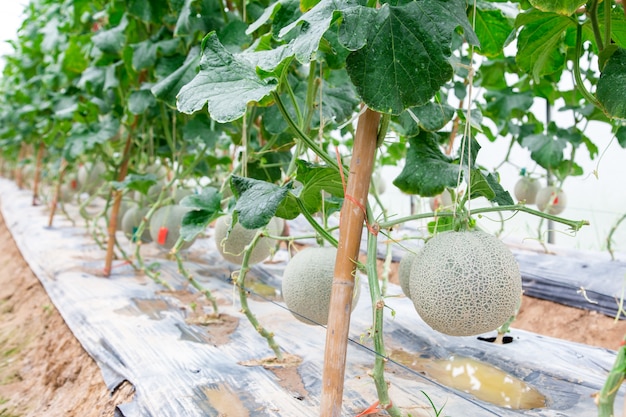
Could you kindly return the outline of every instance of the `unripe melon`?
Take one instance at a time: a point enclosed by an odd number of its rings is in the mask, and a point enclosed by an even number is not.
[[[309,247],[297,253],[290,261],[284,271],[282,281],[282,292],[283,298],[288,308],[297,319],[307,324],[327,324],[330,305],[330,300],[337,250],[333,247]],[[356,307],[360,293],[360,285],[355,285],[352,309]]]
[[[228,230],[232,223],[232,216],[228,214],[217,219],[214,232],[215,242],[218,249],[223,258],[230,262],[241,265],[243,261],[243,253],[246,246],[251,242],[259,229],[245,229],[238,221],[233,227],[229,235],[227,236]],[[267,237],[263,237],[258,240],[256,245],[249,257],[248,264],[250,265],[261,262],[270,256],[276,241]],[[278,235],[282,232],[283,224],[278,218],[272,218],[267,226],[270,235]]]
[[[403,257],[400,262],[398,266],[398,276],[400,285],[403,292],[408,298],[411,298],[410,291],[410,276],[411,272],[412,264],[416,257],[416,254],[413,252],[407,252]]]
[[[535,204],[537,194],[540,188],[540,184],[536,179],[530,178],[525,176],[519,179],[515,185],[514,190],[514,194],[518,202],[523,202],[526,204]]]
[[[74,190],[72,190],[71,186],[67,184],[62,184],[59,191],[59,201],[63,202],[64,203],[68,203],[72,201],[74,197]]]
[[[140,208],[137,206],[133,206],[126,210],[121,223],[122,229],[124,233],[129,239],[133,240],[133,235],[148,212],[150,208]],[[152,241],[149,225],[146,225],[143,232],[141,236],[141,242],[148,243]]]
[[[430,239],[416,257],[412,265],[409,287],[412,301],[421,318],[432,328],[442,333],[454,336],[468,336],[484,333],[497,329],[514,315],[519,304],[522,291],[522,283],[518,264],[509,249],[498,239],[492,235],[479,231],[443,232]]]
[[[557,215],[564,211],[567,203],[567,198],[565,193],[561,190],[554,186],[548,186],[540,189],[537,195],[536,203],[539,210],[547,212],[548,214]]]
[[[98,162],[94,165],[82,165],[79,169],[77,175],[78,188],[88,193],[93,193],[103,184],[104,180],[103,176],[106,174],[106,167],[103,162]]]
[[[160,247],[168,250],[173,248],[179,237],[183,218],[186,213],[192,210],[191,208],[178,205],[166,205],[156,210],[150,220],[150,234],[154,242]],[[189,242],[184,242],[181,249],[186,249],[192,245],[193,241]]]

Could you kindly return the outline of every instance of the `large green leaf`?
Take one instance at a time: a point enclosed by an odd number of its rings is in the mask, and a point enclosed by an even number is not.
[[[565,63],[565,52],[563,42],[566,29],[575,28],[577,24],[575,19],[555,13],[544,13],[537,10],[532,10],[528,12],[519,14],[515,23],[517,27],[523,27],[518,36],[516,61],[522,70],[532,75],[535,81],[539,82],[541,77],[561,71]]]
[[[552,12],[557,13],[561,15],[568,16],[572,15],[579,8],[588,2],[585,0],[529,0],[531,5],[540,10],[544,12]]]
[[[496,122],[499,130],[503,129],[511,118],[519,118],[529,110],[533,103],[533,97],[532,92],[528,91],[522,92],[516,92],[511,87],[501,90],[497,90],[487,91],[484,96],[486,102],[486,106],[483,110],[483,115],[487,116]]]
[[[203,232],[214,219],[218,217],[221,209],[221,203],[222,195],[216,188],[209,187],[202,190],[201,194],[194,194],[187,196],[181,200],[180,205],[186,207],[192,208],[192,211],[186,213],[182,220],[181,235],[185,241],[191,241],[199,234]]]
[[[564,139],[554,136],[542,134],[535,134],[524,137],[521,144],[531,151],[531,158],[541,166],[546,169],[551,169],[559,165],[563,159],[563,152],[568,142]]]
[[[626,119],[626,49],[619,48],[608,60],[601,74],[597,87],[596,93],[598,99],[606,111],[610,116],[622,119]]]
[[[130,173],[126,176],[123,181],[114,181],[111,183],[114,189],[125,189],[137,191],[146,196],[150,187],[156,184],[158,179],[155,174],[142,174],[144,175]]]
[[[92,41],[96,47],[97,47],[105,53],[116,54],[120,53],[126,41],[125,30],[128,25],[128,21],[125,15],[119,24],[119,25],[111,29],[98,32],[92,36]]]
[[[495,192],[495,196],[489,200],[499,205],[511,205],[515,204],[513,199],[508,191],[504,190],[500,183],[498,174],[493,173],[483,173],[492,190]]]
[[[248,61],[230,53],[221,45],[216,35],[213,31],[203,40],[203,53],[200,63],[200,71],[191,82],[182,87],[177,97],[177,104],[178,110],[184,113],[193,113],[203,108],[207,103],[209,112],[212,118],[219,122],[228,122],[238,119],[245,113],[248,103],[253,102],[258,102],[277,88],[277,81],[273,79],[264,80],[259,77],[254,68]]]
[[[448,59],[451,54],[452,36],[460,26],[463,30],[468,42],[475,45],[479,43],[467,19],[465,10],[466,2],[458,0],[420,0],[397,6],[384,5],[378,10],[375,20],[368,25],[367,42],[365,46],[349,55],[346,62],[348,72],[362,99],[370,108],[384,113],[399,114],[407,108],[426,104],[453,75],[453,69]]]
[[[298,196],[303,203],[307,210],[311,213],[317,212],[321,209],[323,196],[321,191],[325,191],[337,197],[343,197],[343,187],[340,175],[336,169],[329,167],[316,165],[300,160],[299,159],[298,164],[296,179],[303,184]]]
[[[119,120],[109,117],[105,117],[101,122],[96,124],[89,129],[83,127],[79,127],[77,132],[71,134],[66,140],[64,152],[64,157],[69,161],[73,161],[78,157],[91,151],[97,144],[102,144],[116,136],[119,130],[120,124]]]
[[[451,158],[442,153],[439,147],[436,134],[428,132],[421,132],[418,136],[409,138],[410,144],[403,169],[397,178],[393,182],[401,191],[411,194],[418,194],[422,196],[434,196],[442,192],[447,187],[456,187],[459,173],[459,165],[453,163]]]
[[[137,115],[145,113],[148,109],[156,104],[156,100],[154,96],[150,90],[143,89],[131,92],[128,101],[128,109],[130,113]]]
[[[236,176],[231,177],[231,186],[235,194],[238,198],[234,209],[238,214],[238,220],[242,226],[248,229],[254,229],[266,226],[275,214],[278,207],[286,197],[289,191],[289,187],[282,187],[263,181]]]
[[[481,54],[491,58],[500,55],[503,51],[505,43],[513,30],[512,20],[503,14],[501,10],[495,8],[487,7],[488,3],[481,3],[481,5],[477,10],[476,16],[475,31],[477,36],[480,41],[480,48],[479,50]]]
[[[146,22],[161,23],[162,18],[169,12],[168,2],[161,0],[130,0],[127,11],[132,15]]]
[[[419,126],[423,129],[429,131],[437,131],[442,129],[453,117],[455,113],[455,109],[447,103],[429,102],[422,106],[407,109],[407,112],[412,112],[415,117],[419,120]]]
[[[200,52],[199,48],[192,48],[189,52],[183,64],[176,70],[153,86],[151,90],[157,99],[161,100],[174,107],[176,106],[176,98],[181,88],[192,80],[195,76],[197,72],[197,67],[200,61]]]
[[[357,0],[322,0],[305,14],[291,24],[283,28],[279,33],[280,38],[285,37],[288,33],[297,28],[299,29],[298,35],[293,41],[292,46],[296,59],[302,63],[307,63],[315,58],[315,53],[319,47],[320,41],[334,20],[338,18],[343,13],[349,16],[344,16],[344,20],[350,23],[354,21],[352,12],[355,10],[362,10],[364,2]],[[361,28],[369,26],[367,20],[361,19]]]
[[[133,48],[132,64],[134,69],[137,71],[144,69],[153,67],[155,65],[157,58],[157,54],[160,50],[167,54],[171,54],[176,49],[180,43],[180,39],[171,39],[154,43],[152,40],[147,40],[130,46]]]

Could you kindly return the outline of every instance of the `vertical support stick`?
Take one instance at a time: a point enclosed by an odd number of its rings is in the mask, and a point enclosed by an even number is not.
[[[108,225],[108,234],[107,251],[105,260],[104,275],[109,278],[111,272],[115,243],[115,234],[117,226],[117,217],[120,209],[123,193],[121,190],[117,190],[113,189],[113,203]],[[132,139],[137,118],[136,117],[132,127],[128,132],[127,138],[123,153],[123,158],[119,170],[117,180],[121,182],[125,179],[128,171],[128,165],[130,157],[130,151],[132,143]]]
[[[347,347],[354,286],[354,273],[359,252],[368,194],[376,149],[380,113],[367,109],[359,118],[353,150],[348,181],[340,219],[340,233],[331,294],[331,302],[327,330],[322,381],[321,411],[320,417],[341,417]]]
[[[36,165],[33,189],[32,205],[35,206],[38,204],[39,190],[40,186],[42,166],[44,149],[45,149],[44,141],[41,140],[38,148]]]
[[[62,159],[60,166],[58,179],[55,187],[54,196],[51,203],[49,219],[48,223],[48,227],[52,227],[54,217],[61,194],[61,189],[63,182],[64,176],[68,166],[66,159]]]

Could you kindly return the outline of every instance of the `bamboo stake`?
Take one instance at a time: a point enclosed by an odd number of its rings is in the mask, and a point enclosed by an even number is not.
[[[354,273],[359,252],[368,194],[376,149],[380,113],[368,109],[359,117],[350,168],[350,174],[345,193],[345,198],[341,212],[340,233],[331,294],[331,301],[326,339],[321,398],[321,417],[341,417],[348,337],[354,285]]]
[[[67,162],[64,158],[61,162],[59,173],[59,177],[55,188],[54,195],[51,205],[49,219],[48,223],[48,227],[52,227],[54,217],[59,200],[61,193],[61,188],[66,170],[68,166]]]
[[[43,156],[44,151],[45,147],[43,140],[39,144],[37,155],[36,167],[35,171],[33,189],[32,205],[35,206],[38,204],[39,189],[40,187],[41,175]]]
[[[116,239],[115,235],[117,226],[117,218],[120,208],[123,194],[123,190],[113,190],[113,204],[108,224],[108,234],[107,251],[105,260],[104,275],[109,278],[111,272],[113,259],[114,250]],[[123,157],[118,174],[117,180],[121,182],[125,179],[128,171],[128,165],[130,157],[130,150],[131,148],[134,129],[130,129],[128,133],[123,153]],[[132,127],[136,126],[136,117]]]

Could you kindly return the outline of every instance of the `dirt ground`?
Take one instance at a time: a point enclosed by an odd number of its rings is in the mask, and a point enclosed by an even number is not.
[[[134,393],[133,387],[126,382],[111,395],[103,381],[100,370],[94,361],[84,350],[65,323],[39,282],[21,256],[3,220],[0,215],[0,417],[62,416],[67,417],[114,416],[115,406],[131,400]]]
[[[131,401],[135,390],[126,382],[112,394],[107,390],[98,367],[75,338],[55,308],[41,285],[26,264],[14,243],[3,220],[0,216],[0,417],[64,416],[68,417],[113,416],[117,404]],[[519,316],[513,326],[541,334],[593,345],[616,349],[626,333],[626,320],[616,323],[613,319],[596,313],[575,309],[525,296]]]

